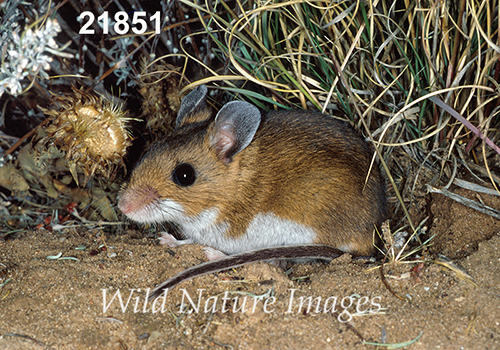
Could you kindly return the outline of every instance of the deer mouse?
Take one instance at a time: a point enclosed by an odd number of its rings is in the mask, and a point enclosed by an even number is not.
[[[329,246],[329,254],[338,255],[345,251],[354,255],[370,255],[375,251],[373,231],[376,225],[380,225],[386,214],[385,185],[378,167],[375,163],[369,172],[373,150],[351,126],[330,116],[311,111],[283,110],[262,113],[250,103],[239,101],[229,102],[223,106],[214,119],[206,105],[207,89],[203,84],[191,92],[182,100],[174,131],[165,139],[153,144],[137,165],[119,195],[119,209],[130,219],[141,223],[174,222],[187,240],[178,240],[167,234],[163,234],[163,242],[171,246],[187,243],[197,243],[215,248],[225,254],[211,250],[207,257],[212,260],[227,254],[244,254],[249,251],[276,247],[314,245],[314,251],[319,255],[318,247]],[[259,254],[261,261],[280,254],[273,251],[269,258]],[[311,250],[301,254],[310,258]]]

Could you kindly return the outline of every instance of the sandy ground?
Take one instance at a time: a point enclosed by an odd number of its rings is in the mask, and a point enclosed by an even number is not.
[[[436,235],[433,256],[437,256],[436,247],[454,258],[454,262],[473,277],[475,285],[468,282],[451,270],[436,263],[426,263],[419,274],[411,273],[417,262],[386,264],[384,270],[388,284],[404,301],[391,294],[381,281],[379,270],[373,268],[381,264],[352,259],[346,255],[328,264],[293,264],[288,272],[269,263],[258,263],[186,281],[172,290],[152,310],[152,303],[145,303],[145,291],[184,269],[204,261],[202,246],[194,245],[170,249],[158,245],[156,239],[144,237],[135,230],[122,235],[105,234],[100,230],[33,231],[21,233],[0,241],[0,332],[0,349],[294,349],[376,349],[374,345],[363,345],[360,336],[367,342],[402,343],[417,339],[413,344],[401,347],[408,349],[500,349],[500,222],[489,217],[438,196],[433,197],[429,230]],[[490,206],[500,208],[500,199],[483,196]],[[79,260],[46,259],[59,254]],[[107,250],[98,249],[105,242]],[[85,250],[75,250],[80,246],[85,246]],[[312,302],[308,311],[308,296]],[[122,306],[117,295],[122,297]]]

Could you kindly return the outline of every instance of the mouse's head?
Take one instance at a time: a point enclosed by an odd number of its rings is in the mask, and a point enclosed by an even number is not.
[[[176,121],[176,128],[166,139],[153,144],[133,171],[129,180],[123,187],[119,197],[119,209],[132,220],[145,223],[169,221],[180,222],[218,206],[224,205],[224,198],[231,197],[231,191],[238,190],[238,180],[243,174],[237,170],[237,161],[233,162],[234,156],[246,149],[252,140],[259,126],[261,118],[259,110],[249,103],[237,101],[224,105],[213,121],[210,116],[210,112],[206,105],[207,88],[203,85],[194,90],[183,99]]]

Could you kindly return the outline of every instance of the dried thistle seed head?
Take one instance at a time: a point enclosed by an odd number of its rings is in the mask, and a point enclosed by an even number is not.
[[[167,134],[173,130],[173,126],[181,101],[179,93],[180,88],[179,81],[180,76],[178,73],[180,69],[166,63],[161,62],[149,65],[147,61],[143,59],[142,64],[142,70],[139,83],[140,88],[139,91],[143,98],[142,106],[143,114],[147,121],[147,128],[152,131],[160,135]]]
[[[127,112],[122,110],[122,105],[115,105],[103,97],[88,94],[80,90],[73,89],[74,95],[57,97],[55,101],[61,107],[50,110],[43,109],[44,113],[54,117],[51,123],[44,129],[48,135],[39,142],[42,149],[52,145],[65,152],[66,161],[74,179],[78,183],[77,172],[82,171],[85,177],[85,184],[96,174],[100,174],[110,181],[114,179],[118,166],[123,166],[123,159],[132,140],[127,130]]]

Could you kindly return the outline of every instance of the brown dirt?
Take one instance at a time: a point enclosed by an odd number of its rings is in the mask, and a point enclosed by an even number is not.
[[[432,203],[431,208],[431,212],[434,217],[431,227],[431,231],[439,233],[433,241],[434,244],[432,248],[434,252],[442,254],[452,259],[461,258],[471,254],[478,249],[478,243],[491,238],[500,231],[500,221],[476,210],[465,210],[464,206],[445,196],[439,195],[434,195],[435,199]],[[497,197],[491,195],[481,194],[458,188],[453,192],[459,195],[477,201],[481,201],[489,207],[499,209],[500,207],[500,202]]]
[[[360,303],[359,309],[379,311],[371,315],[355,316],[349,324],[368,341],[394,343],[409,341],[422,334],[414,344],[404,347],[414,349],[500,349],[500,222],[434,194],[430,210],[434,216],[429,226],[442,250],[448,254],[471,255],[454,261],[473,276],[477,287],[459,278],[454,272],[434,263],[426,263],[420,279],[408,274],[417,263],[384,266],[388,282],[398,294],[412,300],[404,302],[393,296],[381,282],[378,270],[368,270],[373,266],[361,260],[351,261],[347,255],[329,264],[313,264],[293,265],[293,271],[288,275],[278,267],[267,263],[260,263],[187,281],[168,293],[164,305],[165,312],[152,313],[150,303],[147,310],[143,311],[144,289],[153,286],[185,268],[202,262],[205,258],[201,247],[197,245],[178,247],[174,251],[158,245],[153,239],[142,238],[132,231],[125,235],[107,235],[105,239],[108,249],[96,255],[91,254],[102,242],[100,230],[51,232],[43,230],[21,233],[0,244],[0,283],[8,281],[0,290],[0,349],[286,349],[363,349],[376,347],[362,345],[358,336],[335,316],[322,311],[326,298],[337,297],[338,314],[344,310],[339,304],[343,298],[347,311],[342,316],[355,313],[356,305],[349,307],[348,302]],[[142,289],[134,294],[124,313],[116,299],[103,313],[103,289],[107,289],[107,303],[119,289],[124,299],[128,299],[131,289]],[[253,310],[254,299],[247,297],[247,312],[233,312],[234,298],[239,297],[239,307],[247,294],[263,295],[270,290],[275,302],[269,297],[258,302]],[[197,313],[191,308],[186,312],[180,313],[181,298],[189,296],[196,302],[201,288],[201,306]],[[299,309],[299,297],[322,297],[321,307],[316,311],[316,303],[309,312]],[[49,260],[45,257],[60,253],[80,260]],[[228,312],[220,311],[225,291],[231,300],[226,305]],[[500,208],[500,201],[498,197],[487,199],[491,207]],[[209,309],[218,296],[216,313],[203,310],[206,304]],[[292,312],[287,312],[293,289],[294,293]],[[78,245],[86,245],[86,250],[74,250]],[[134,313],[136,299],[140,303]]]

